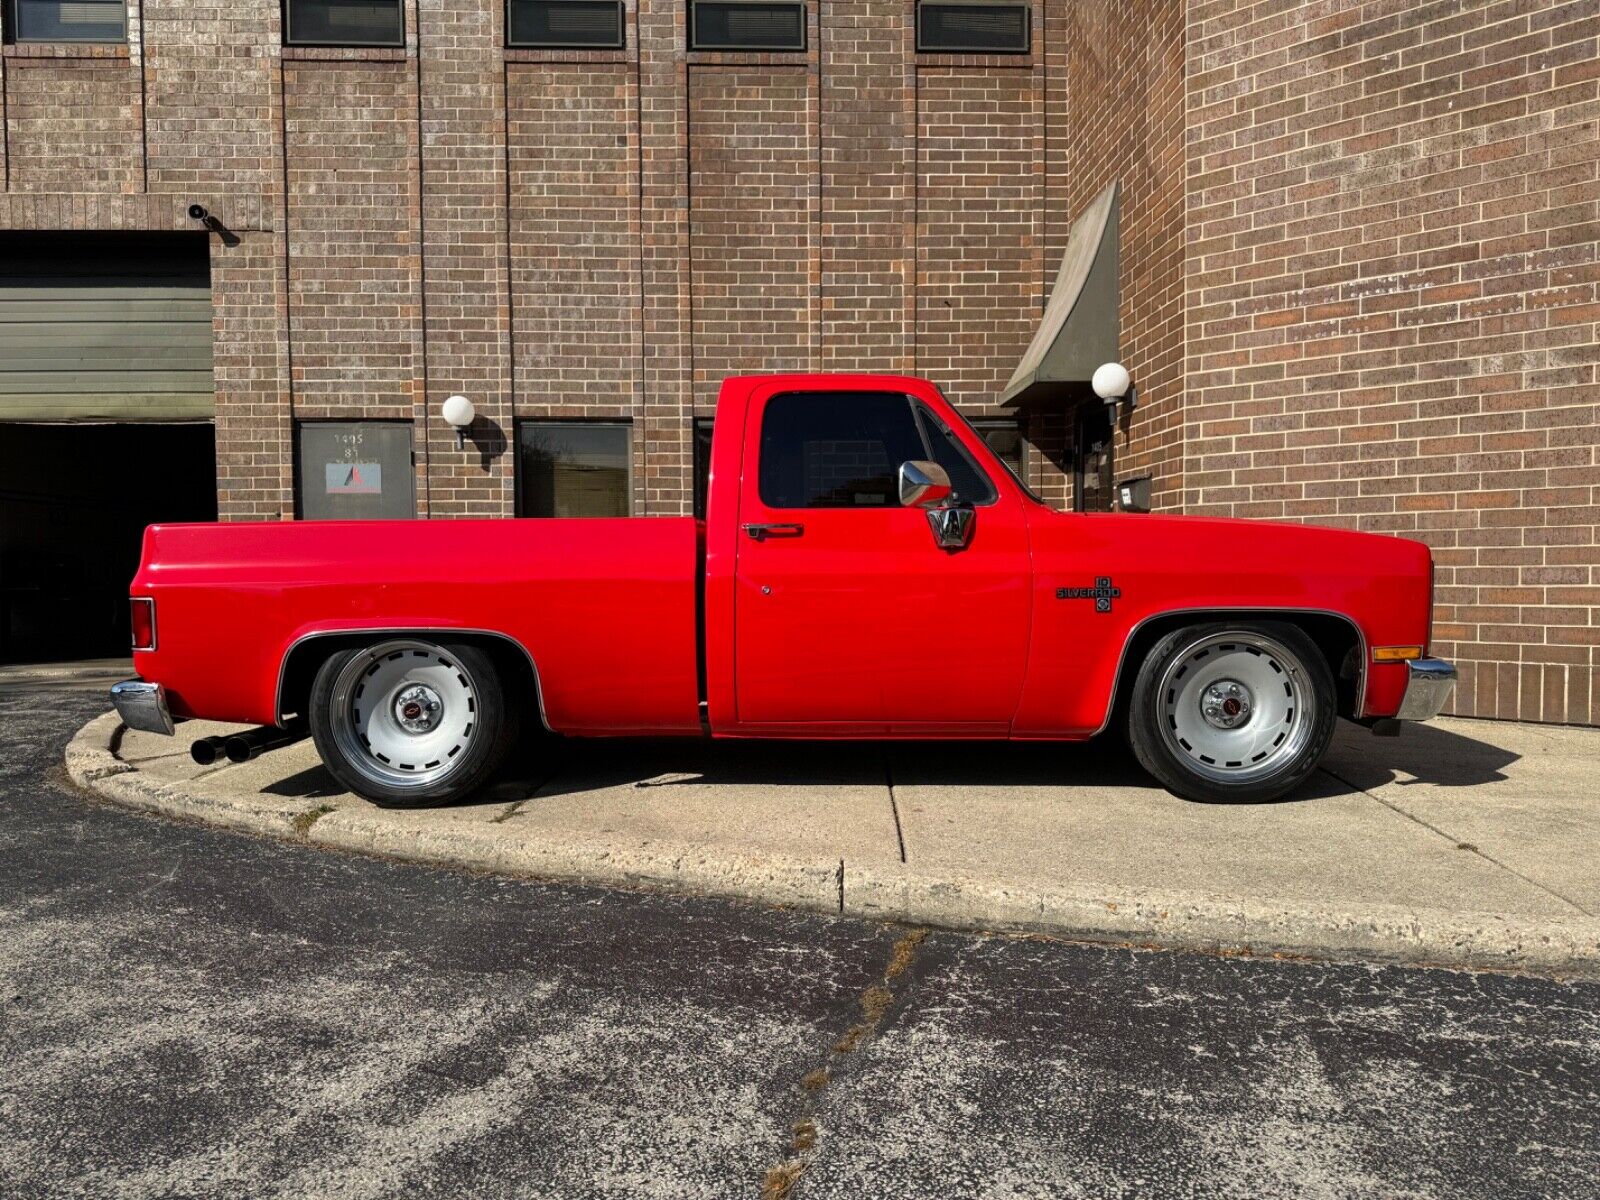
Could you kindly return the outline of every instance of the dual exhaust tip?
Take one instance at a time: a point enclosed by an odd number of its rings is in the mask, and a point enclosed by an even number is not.
[[[268,751],[289,745],[306,737],[305,732],[288,730],[269,725],[225,737],[215,736],[197,740],[191,744],[191,756],[196,763],[203,766],[213,765],[224,757],[231,763],[240,764],[251,760]]]

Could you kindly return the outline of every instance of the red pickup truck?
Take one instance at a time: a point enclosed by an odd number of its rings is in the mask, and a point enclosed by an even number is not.
[[[1433,584],[1430,550],[1415,541],[1309,526],[1153,515],[1060,513],[1035,498],[928,381],[897,376],[799,375],[728,379],[715,422],[706,518],[188,524],[150,527],[132,589],[137,679],[116,686],[112,699],[128,727],[173,733],[175,717],[260,724],[266,737],[310,733],[327,767],[346,788],[385,805],[421,805],[464,797],[489,779],[524,725],[568,736],[1085,740],[1117,723],[1145,768],[1175,793],[1200,800],[1260,800],[1288,793],[1315,769],[1340,715],[1384,731],[1438,714],[1453,687],[1454,668],[1428,656]]]

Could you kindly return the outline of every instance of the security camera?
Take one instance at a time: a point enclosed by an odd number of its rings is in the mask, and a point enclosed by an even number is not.
[[[208,219],[209,213],[207,209],[201,204],[196,203],[190,205],[188,209],[188,216],[192,219],[199,221],[204,221]]]

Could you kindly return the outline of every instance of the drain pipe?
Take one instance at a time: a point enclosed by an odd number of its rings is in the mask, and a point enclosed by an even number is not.
[[[304,730],[290,730],[272,726],[264,726],[225,738],[223,751],[230,762],[236,764],[247,762],[268,751],[286,746],[302,740],[307,734]]]

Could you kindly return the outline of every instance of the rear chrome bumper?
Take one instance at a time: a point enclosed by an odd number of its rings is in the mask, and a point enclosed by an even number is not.
[[[173,735],[175,729],[163,686],[158,683],[150,683],[140,680],[131,680],[114,685],[110,692],[111,701],[124,724],[132,729],[169,735]]]
[[[1439,659],[1425,658],[1409,662],[1409,680],[1396,716],[1397,720],[1426,721],[1438,715],[1448,701],[1456,682],[1457,672],[1453,664]]]

